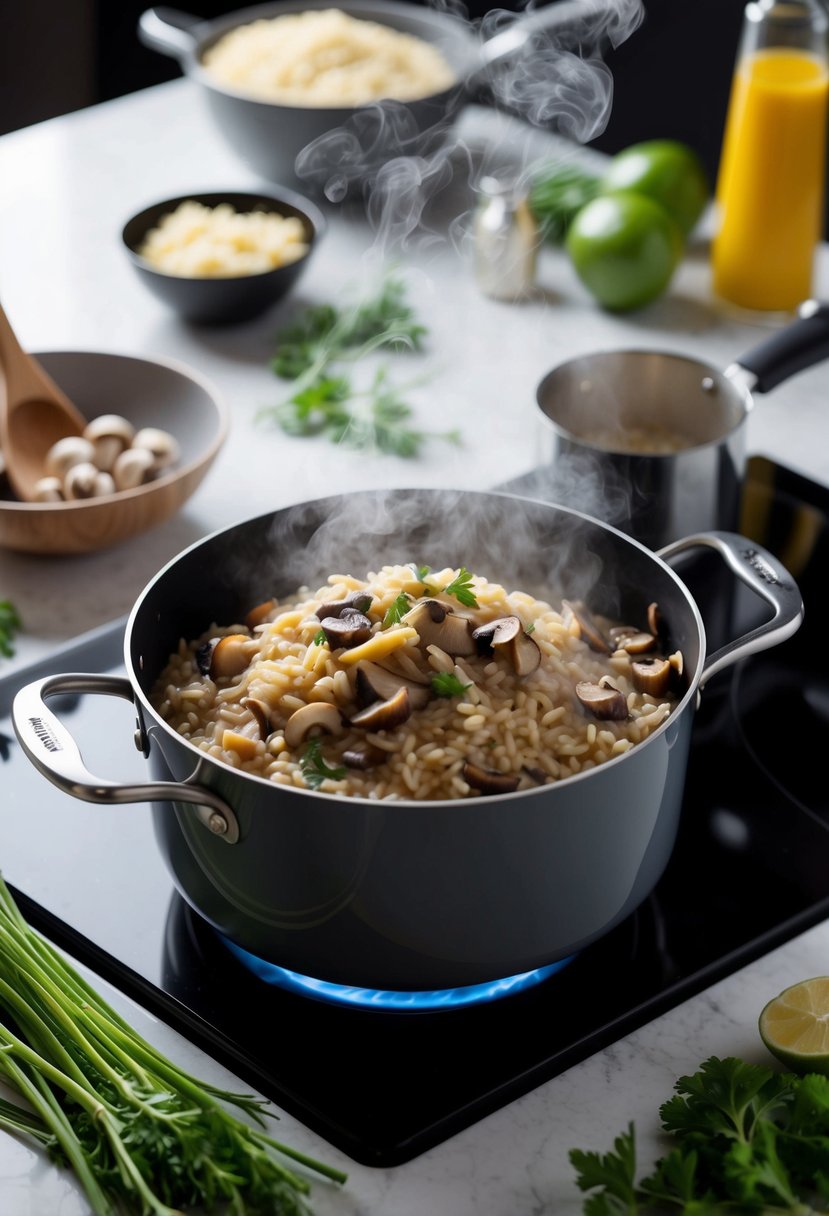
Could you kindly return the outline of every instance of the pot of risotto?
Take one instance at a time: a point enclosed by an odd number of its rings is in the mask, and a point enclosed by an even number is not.
[[[43,774],[76,797],[99,803],[151,802],[158,845],[181,896],[221,934],[251,953],[304,975],[338,983],[406,991],[468,985],[529,971],[574,954],[627,917],[653,889],[671,854],[678,826],[695,707],[706,680],[738,659],[790,637],[803,618],[800,591],[774,557],[734,533],[707,533],[684,539],[658,553],[579,512],[503,493],[399,490],[344,495],[293,506],[224,529],[191,546],[162,569],[141,594],[127,622],[124,677],[68,673],[27,685],[14,700],[14,724],[24,750]],[[150,781],[121,785],[90,774],[65,726],[48,707],[49,697],[68,691],[115,695],[135,702],[138,745],[148,757]],[[670,562],[701,549],[717,552],[735,577],[763,600],[764,623],[710,654],[698,605]]]
[[[460,109],[498,63],[513,56],[531,37],[563,27],[566,19],[553,4],[482,40],[470,24],[446,10],[398,0],[347,0],[334,6],[330,0],[278,0],[208,21],[167,7],[147,9],[139,18],[138,35],[144,45],[177,60],[185,76],[200,88],[219,132],[237,155],[268,181],[288,183],[295,179],[323,191],[334,202],[367,181],[388,161],[399,156],[427,155],[439,145]],[[579,20],[591,29],[614,23],[613,4],[597,0]]]

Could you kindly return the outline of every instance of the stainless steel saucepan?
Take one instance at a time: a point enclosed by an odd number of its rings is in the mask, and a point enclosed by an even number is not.
[[[548,444],[546,453],[556,500],[590,512],[655,549],[694,531],[737,528],[740,494],[745,469],[747,420],[755,403],[753,394],[766,393],[785,380],[829,356],[829,305],[810,301],[801,306],[799,319],[774,334],[723,370],[698,359],[663,351],[631,349],[603,351],[576,357],[554,368],[541,381],[536,392]]]

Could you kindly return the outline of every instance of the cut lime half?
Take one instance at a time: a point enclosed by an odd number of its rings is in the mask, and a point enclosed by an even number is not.
[[[759,1033],[768,1050],[791,1070],[800,1074],[815,1072],[829,1075],[829,976],[811,978],[787,988],[765,1006],[759,1018]]]

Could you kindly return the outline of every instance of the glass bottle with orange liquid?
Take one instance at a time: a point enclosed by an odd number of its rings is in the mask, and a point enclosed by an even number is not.
[[[711,254],[714,292],[725,300],[749,310],[790,312],[811,295],[816,251],[823,229],[827,110],[829,106],[829,56],[827,52],[827,16],[816,0],[757,0],[747,5],[729,104],[716,190],[716,225]]]

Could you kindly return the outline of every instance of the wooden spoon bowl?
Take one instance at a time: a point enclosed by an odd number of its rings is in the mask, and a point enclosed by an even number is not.
[[[82,434],[87,420],[70,398],[44,370],[37,360],[23,350],[3,309],[0,305],[0,450],[4,456],[6,475],[18,498],[24,501],[34,501],[36,483],[43,477],[46,456],[51,447],[63,437]]]

